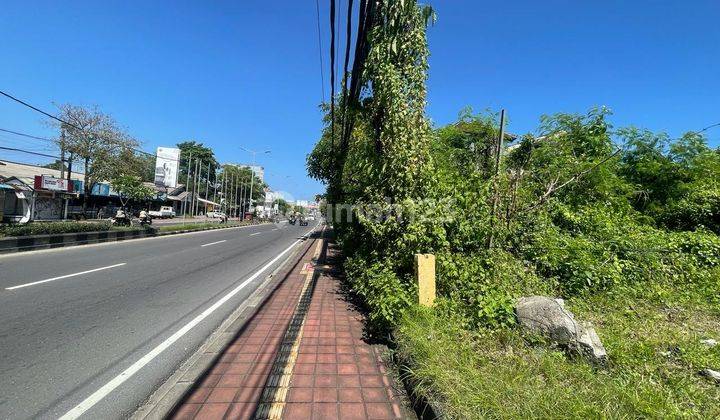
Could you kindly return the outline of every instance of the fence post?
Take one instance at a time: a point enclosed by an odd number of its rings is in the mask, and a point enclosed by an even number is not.
[[[415,254],[415,275],[418,286],[419,305],[431,307],[434,302],[436,293],[435,274],[435,256],[432,254]]]

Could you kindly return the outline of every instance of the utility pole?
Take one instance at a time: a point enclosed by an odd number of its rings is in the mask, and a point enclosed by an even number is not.
[[[64,127],[62,130],[61,128],[60,143],[60,165],[61,163],[60,172],[60,177],[62,180],[65,176],[65,132]]]
[[[244,220],[245,212],[245,207],[246,199],[245,195],[246,193],[245,188],[245,184],[244,179],[241,174],[241,185],[240,189],[241,195],[240,194],[241,208],[241,213]]]
[[[65,133],[64,128],[61,128],[60,145],[60,179],[65,179]],[[67,195],[62,202],[63,209],[62,211],[63,215],[63,219],[67,219],[68,208],[69,200]],[[67,182],[68,188],[69,191],[69,182]]]
[[[233,199],[233,203],[234,213],[236,217],[238,214],[238,193],[237,195],[238,189],[238,177],[234,175],[233,177],[234,181],[234,185],[233,192],[234,192]]]
[[[199,176],[199,171],[200,163],[199,159],[196,159],[194,176],[193,177],[193,192],[192,203],[191,218],[195,216],[197,212],[197,192],[196,192],[198,184]]]
[[[214,190],[213,201],[218,203],[217,198],[218,181],[217,177],[218,173],[217,172],[217,168],[214,168]]]
[[[187,215],[187,200],[190,193],[189,192],[190,173],[191,169],[192,155],[192,150],[189,154],[187,168],[186,181],[185,188],[186,196],[184,200],[183,199],[182,207],[183,219],[185,219]]]
[[[207,174],[206,185],[205,198],[207,201],[208,197],[209,190],[210,172],[210,167],[211,163],[210,162],[208,163]]]
[[[222,186],[221,184],[222,197],[225,201],[225,205],[224,212],[225,212],[227,216],[229,213],[227,197],[226,191],[227,181],[227,168],[225,165],[223,168],[222,176],[223,174]]]

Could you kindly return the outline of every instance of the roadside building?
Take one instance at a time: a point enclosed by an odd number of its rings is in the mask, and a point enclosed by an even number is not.
[[[6,223],[23,223],[33,220],[60,220],[65,218],[69,202],[79,196],[74,189],[74,182],[81,178],[84,174],[72,174],[70,183],[66,178],[62,178],[59,170],[44,168],[39,166],[8,161],[0,161],[0,180],[2,195],[2,221]]]

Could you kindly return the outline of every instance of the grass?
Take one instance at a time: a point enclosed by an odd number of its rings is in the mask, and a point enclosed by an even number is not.
[[[720,417],[720,387],[697,373],[704,368],[720,369],[720,345],[710,349],[699,341],[706,338],[720,339],[720,312],[710,300],[621,298],[601,294],[591,298],[570,300],[568,304],[578,317],[593,322],[609,354],[610,361],[608,369],[596,369],[581,360],[569,360],[564,353],[544,345],[534,344],[515,329],[481,333],[471,333],[460,328],[460,320],[426,309],[416,308],[405,314],[396,332],[397,350],[401,360],[409,361],[409,377],[414,384],[415,392],[436,404],[448,418],[611,418]]]

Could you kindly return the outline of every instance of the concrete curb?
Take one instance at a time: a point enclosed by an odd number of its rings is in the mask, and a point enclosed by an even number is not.
[[[268,275],[260,286],[224,321],[216,331],[212,333],[193,355],[189,357],[177,371],[170,376],[129,419],[136,420],[158,420],[167,418],[192,389],[195,384],[211,366],[235,337],[256,314],[274,291],[284,279],[279,273],[288,266],[288,262],[296,261],[298,254],[303,255],[313,242],[308,237],[301,246],[297,247],[272,273]]]
[[[0,254],[6,254],[75,246],[147,238],[210,230],[235,228],[249,226],[254,224],[248,225],[210,227],[203,229],[190,229],[164,232],[160,232],[154,229],[150,230],[141,230],[85,232],[58,234],[38,235],[0,238]]]

